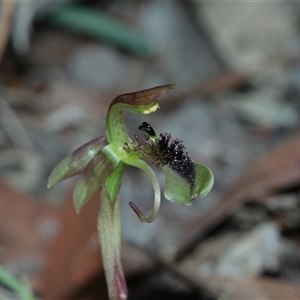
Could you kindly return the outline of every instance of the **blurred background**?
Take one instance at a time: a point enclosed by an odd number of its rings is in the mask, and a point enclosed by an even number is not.
[[[196,300],[235,299],[300,299],[300,121],[300,6],[298,2],[156,1],[94,1],[1,1],[0,8],[0,262],[0,299],[21,299],[17,289],[9,290],[4,270],[32,289],[38,299],[107,299],[105,283],[96,232],[97,197],[93,198],[78,216],[72,203],[73,180],[64,181],[50,190],[46,189],[47,177],[57,163],[81,145],[105,132],[105,117],[110,102],[117,95],[175,82],[179,86],[160,102],[161,110],[148,116],[124,114],[131,135],[140,134],[137,127],[145,120],[158,132],[172,132],[172,136],[183,140],[191,157],[199,163],[209,166],[215,175],[215,186],[206,198],[196,200],[190,208],[164,200],[157,218],[152,224],[142,224],[127,204],[133,200],[144,212],[151,211],[153,192],[149,180],[136,169],[127,168],[121,189],[123,237],[122,255],[131,300],[167,299]],[[164,183],[163,175],[156,169],[162,187]]]

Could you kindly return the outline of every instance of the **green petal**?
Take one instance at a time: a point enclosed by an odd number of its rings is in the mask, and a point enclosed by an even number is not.
[[[122,161],[127,164],[141,169],[142,170],[147,174],[151,181],[153,186],[154,192],[154,203],[151,215],[148,217],[145,216],[134,203],[130,202],[131,207],[137,215],[142,222],[146,222],[150,223],[153,222],[157,215],[160,206],[161,198],[161,193],[159,184],[155,175],[152,169],[143,161],[139,159],[135,158],[127,158]]]
[[[66,179],[81,173],[86,167],[91,160],[103,147],[107,145],[106,136],[101,136],[94,139],[80,147],[76,150],[69,156],[65,158],[54,168],[49,177],[48,182],[48,188],[49,188],[58,183]]]
[[[111,199],[115,199],[119,193],[119,192],[121,185],[122,178],[126,165],[121,161],[120,161],[109,175],[105,181],[105,185],[107,189],[107,191]]]
[[[190,184],[176,172],[172,168],[167,165],[163,166],[162,170],[163,169],[165,177],[165,190],[164,194],[166,199],[171,200],[169,201],[180,203],[186,205],[191,205],[193,200],[199,197],[203,197],[207,195],[211,189],[213,185],[214,180],[213,175],[209,168],[205,166],[193,163],[195,168],[196,174],[193,188],[191,188]]]
[[[209,193],[213,186],[214,182],[214,177],[211,171],[208,167],[194,163],[195,170],[196,172],[196,176],[191,196],[192,200],[197,198],[206,196]]]
[[[106,131],[107,139],[109,143],[115,145],[115,150],[122,149],[125,143],[129,143],[132,141],[128,135],[123,118],[122,113],[123,109],[134,113],[147,114],[151,113],[155,111],[159,108],[158,102],[157,100],[162,96],[174,88],[175,85],[166,85],[164,86],[160,86],[145,90],[137,92],[125,94],[119,96],[114,99],[111,104],[107,115],[106,126]]]
[[[182,177],[170,167],[166,165],[162,167],[165,177],[165,189],[164,194],[166,199],[168,200],[186,205],[191,205],[191,188],[189,183]]]
[[[95,155],[90,162],[80,178],[77,183],[74,190],[73,196],[75,208],[78,213],[86,203],[93,195],[94,193],[98,191],[108,176],[114,169],[118,163],[117,159],[112,159],[105,154],[101,151]]]

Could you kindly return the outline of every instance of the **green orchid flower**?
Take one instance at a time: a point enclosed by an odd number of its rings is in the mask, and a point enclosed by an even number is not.
[[[133,202],[129,204],[142,222],[152,222],[156,217],[160,205],[161,195],[160,187],[155,175],[148,163],[161,167],[165,176],[165,189],[164,194],[166,199],[186,205],[191,205],[194,199],[207,195],[213,185],[213,175],[209,169],[192,161],[180,140],[172,138],[170,134],[164,134],[156,135],[154,130],[146,121],[138,128],[146,134],[145,139],[136,136],[133,140],[128,135],[122,114],[124,110],[135,113],[148,114],[156,111],[159,107],[158,99],[165,94],[173,89],[175,85],[165,85],[137,92],[120,95],[113,100],[108,110],[106,122],[106,135],[98,137],[82,146],[60,162],[49,175],[48,188],[63,180],[79,174],[82,174],[75,187],[73,196],[76,212],[80,211],[94,193],[99,192],[99,205],[98,224],[99,238],[110,300],[116,300],[127,299],[127,288],[121,263],[121,231],[119,193],[122,176],[127,165],[136,167],[144,171],[151,180],[154,191],[154,205],[151,213],[147,218]]]

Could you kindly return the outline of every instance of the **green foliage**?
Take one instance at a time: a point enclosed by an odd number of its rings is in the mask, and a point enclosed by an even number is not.
[[[16,278],[10,273],[2,266],[0,264],[0,282],[10,290],[20,297],[21,299],[28,300],[34,300],[35,298],[33,293],[26,278],[23,278],[23,280],[19,280]]]
[[[59,25],[94,38],[104,40],[134,54],[144,57],[149,57],[153,52],[150,44],[146,38],[132,29],[125,26],[105,13],[86,6],[73,4],[59,6],[56,10],[53,11],[50,19],[53,24]]]

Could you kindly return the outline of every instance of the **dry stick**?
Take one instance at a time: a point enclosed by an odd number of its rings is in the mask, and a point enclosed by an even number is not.
[[[5,49],[8,41],[11,30],[13,17],[16,5],[15,1],[13,0],[9,0],[11,1],[2,1],[0,8],[0,62],[1,62],[3,55]]]
[[[13,144],[16,151],[17,158],[21,165],[23,171],[16,176],[12,176],[10,180],[17,180],[17,185],[21,182],[26,185],[30,182],[29,186],[35,182],[40,176],[40,171],[42,168],[43,161],[34,144],[30,136],[24,127],[22,123],[18,117],[10,107],[4,98],[0,96],[0,123]],[[30,174],[34,174],[34,176],[27,176]],[[3,91],[1,91],[3,96]]]
[[[25,151],[36,152],[35,147],[33,143],[31,138],[24,127],[21,121],[10,107],[7,102],[3,97],[0,97],[0,123],[16,148],[21,149]],[[3,89],[2,94],[3,96]]]
[[[239,87],[249,82],[249,76],[235,72],[227,71],[218,77],[203,84],[194,83],[189,86],[185,88],[177,88],[178,91],[172,95],[164,99],[164,104],[167,103],[173,106],[181,104],[188,100],[192,97],[198,96],[207,97],[212,97],[225,91]]]

